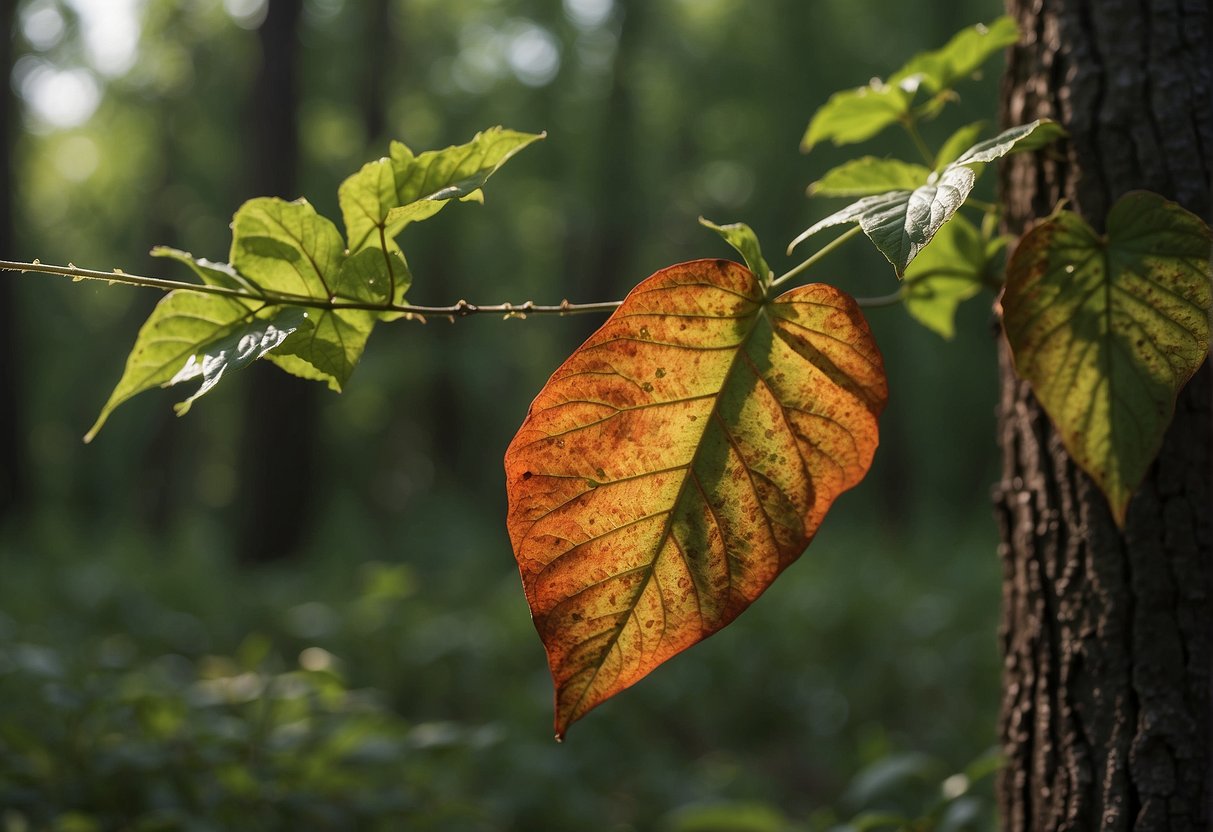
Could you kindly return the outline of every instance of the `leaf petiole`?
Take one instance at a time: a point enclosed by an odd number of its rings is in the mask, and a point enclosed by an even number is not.
[[[769,283],[770,288],[775,288],[810,268],[829,254],[860,233],[862,229],[859,225],[855,226],[819,250],[800,264]]]

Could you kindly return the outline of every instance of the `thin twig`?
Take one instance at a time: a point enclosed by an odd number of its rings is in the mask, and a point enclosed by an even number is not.
[[[267,305],[279,305],[330,310],[357,310],[377,312],[396,312],[422,319],[428,315],[445,316],[452,319],[477,314],[500,314],[507,318],[522,318],[534,314],[568,315],[594,313],[610,313],[623,302],[572,303],[566,299],[557,304],[542,305],[529,301],[519,304],[506,303],[483,305],[470,303],[464,300],[450,306],[424,306],[390,303],[375,303],[343,300],[336,297],[326,299],[280,292],[251,292],[237,288],[164,279],[131,274],[118,270],[110,272],[79,268],[71,264],[64,266],[30,262],[0,260],[0,271],[31,272],[69,277],[75,280],[98,280],[110,283],[157,289],[161,291],[187,291],[261,302]]]

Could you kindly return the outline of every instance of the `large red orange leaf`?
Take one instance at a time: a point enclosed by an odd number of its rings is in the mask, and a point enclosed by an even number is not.
[[[545,645],[556,689],[556,736],[596,705],[639,680],[660,663],[722,628],[753,602],[806,547],[836,496],[863,479],[877,445],[877,417],[888,397],[882,358],[853,299],[821,283],[796,288],[767,303],[756,276],[738,263],[706,259],[667,268],[638,285],[611,318],[556,371],[535,401],[506,454],[509,532],[536,627]]]

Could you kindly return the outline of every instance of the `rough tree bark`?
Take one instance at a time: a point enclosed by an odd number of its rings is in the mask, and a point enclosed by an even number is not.
[[[1131,504],[1124,532],[1117,530],[1101,493],[1072,462],[1026,384],[1015,377],[1004,344],[1001,360],[1000,438],[1005,471],[995,495],[1003,542],[1004,600],[1002,643],[1005,660],[1001,733],[1007,764],[997,785],[1000,809],[1007,832],[1026,830],[1205,830],[1210,824],[1211,666],[1213,659],[1213,535],[1210,485],[1213,457],[1210,369],[1208,362],[1184,391],[1160,456]],[[1157,191],[1207,218],[1210,212],[1210,175],[1213,170],[1213,6],[1205,0],[1007,0],[1024,36],[1011,53],[1003,93],[1002,117],[1008,125],[1046,116],[1063,122],[1071,138],[1053,152],[1016,160],[1002,171],[1008,229],[1017,234],[1064,199],[1098,229],[1115,198],[1136,187]]]
[[[248,564],[293,557],[307,532],[314,473],[314,452],[318,407],[315,383],[290,376],[274,368],[256,361],[248,393],[238,505],[243,512],[237,558]],[[299,23],[303,10],[303,0],[273,0],[258,31],[261,48],[261,63],[252,93],[250,196],[276,196],[295,199],[299,147],[298,126],[298,81]]]

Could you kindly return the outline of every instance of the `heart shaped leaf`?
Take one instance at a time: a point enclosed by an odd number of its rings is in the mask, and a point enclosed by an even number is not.
[[[506,454],[509,532],[536,627],[545,645],[556,689],[556,736],[589,710],[640,679],[659,664],[722,628],[754,601],[809,543],[836,497],[863,479],[878,443],[877,418],[888,397],[882,359],[860,310],[846,294],[823,284],[801,286],[767,302],[757,276],[737,263],[705,259],[664,269],[638,285],[609,320],[560,367],[541,391]]]
[[[1003,302],[1004,326],[1018,372],[1031,383],[1036,396],[1056,425],[1067,450],[1105,493],[1117,522],[1123,526],[1130,498],[1157,454],[1174,412],[1176,395],[1207,357],[1209,345],[1211,231],[1201,218],[1150,192],[1133,192],[1119,199],[1108,214],[1106,235],[1100,236],[1079,215],[1065,211],[1038,225],[1023,238],[1011,259]]]

